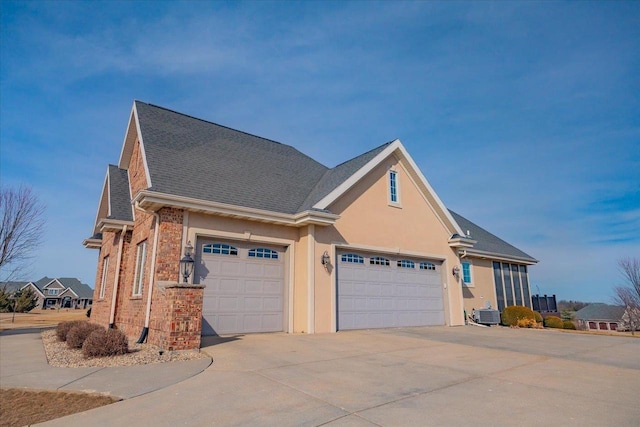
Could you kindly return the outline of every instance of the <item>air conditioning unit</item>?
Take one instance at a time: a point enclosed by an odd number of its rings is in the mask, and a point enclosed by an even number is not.
[[[488,309],[474,309],[472,313],[473,318],[476,323],[486,325],[497,325],[501,323],[500,314],[499,310]]]

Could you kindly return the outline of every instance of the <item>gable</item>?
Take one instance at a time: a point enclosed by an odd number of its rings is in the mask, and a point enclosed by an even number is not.
[[[41,296],[45,296],[44,295],[38,288],[34,283],[30,282],[24,286],[20,289],[26,289],[24,288],[30,287],[34,293],[35,293]]]
[[[60,283],[57,279],[52,279],[48,284],[43,287],[43,289],[62,289],[66,287]]]
[[[60,298],[67,296],[70,296],[74,298],[78,298],[78,296],[71,288],[67,288],[66,290],[56,296]]]
[[[344,241],[399,249],[440,254],[449,253],[448,239],[451,235],[448,227],[425,196],[408,171],[408,165],[394,155],[390,155],[371,170],[354,185],[327,207],[341,217],[334,226]],[[389,194],[388,173],[391,168],[396,172],[399,190],[399,204],[390,203]]]

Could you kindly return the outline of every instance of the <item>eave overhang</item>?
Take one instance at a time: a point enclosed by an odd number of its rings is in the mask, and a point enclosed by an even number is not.
[[[90,239],[85,239],[82,243],[85,248],[90,249],[101,249],[102,241],[101,239],[97,239],[89,238]]]
[[[334,224],[339,215],[324,211],[310,210],[294,214],[289,214],[251,208],[173,195],[146,190],[142,190],[133,198],[132,203],[144,210],[156,211],[163,207],[172,207],[191,211],[255,221],[295,227],[300,227],[310,225],[328,226]]]
[[[477,243],[477,241],[469,238],[458,236],[453,236],[449,239],[448,243],[450,247],[455,248],[469,248],[473,247],[473,245]]]
[[[119,220],[104,218],[99,220],[98,224],[98,228],[100,232],[109,231],[118,231],[122,230],[124,226],[134,226],[134,221]]]
[[[459,252],[462,257],[469,256],[484,259],[500,261],[513,262],[528,265],[536,265],[539,261],[535,259],[510,255],[501,254],[485,251],[474,249],[465,249]]]

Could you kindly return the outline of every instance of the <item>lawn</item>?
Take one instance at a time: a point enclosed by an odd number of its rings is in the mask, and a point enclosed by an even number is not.
[[[89,320],[86,316],[86,310],[66,309],[59,310],[33,310],[28,313],[16,313],[13,323],[12,318],[13,313],[0,313],[0,331],[10,329],[37,327],[46,327],[55,326],[62,321],[75,320]]]
[[[0,394],[0,427],[23,426],[43,422],[113,403],[118,400],[108,396],[83,393],[38,391],[15,389],[1,389]]]

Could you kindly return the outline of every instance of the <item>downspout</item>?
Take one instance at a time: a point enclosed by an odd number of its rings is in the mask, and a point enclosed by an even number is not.
[[[116,266],[114,282],[114,287],[111,306],[109,321],[109,328],[113,329],[115,325],[115,314],[116,304],[119,282],[120,271],[124,240],[127,229],[127,225],[123,225],[118,250],[118,257],[116,261]]]
[[[151,214],[155,217],[155,221],[154,240],[152,252],[152,262],[150,272],[148,295],[147,302],[145,319],[145,323],[137,343],[144,343],[147,337],[149,329],[152,295],[155,276],[155,270],[157,247],[159,231],[160,217],[158,213],[153,211],[147,211],[139,207],[138,202],[136,202],[135,207],[140,210],[146,213]]]

